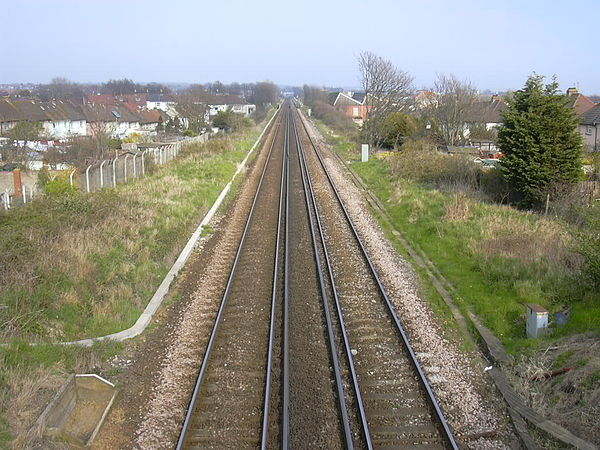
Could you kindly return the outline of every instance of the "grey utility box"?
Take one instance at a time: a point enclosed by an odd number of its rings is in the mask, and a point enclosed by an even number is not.
[[[548,311],[540,305],[536,304],[527,304],[527,336],[530,338],[537,338],[546,332],[548,325]]]

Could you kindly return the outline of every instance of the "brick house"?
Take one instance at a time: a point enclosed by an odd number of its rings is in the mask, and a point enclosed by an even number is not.
[[[365,103],[366,98],[364,93],[352,92],[339,92],[331,94],[330,101],[333,107],[358,123],[362,123],[367,117],[368,107]]]

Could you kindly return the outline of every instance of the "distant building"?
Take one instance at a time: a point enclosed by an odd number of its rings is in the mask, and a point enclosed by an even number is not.
[[[579,92],[577,88],[573,87],[567,89],[568,102],[568,106],[574,109],[577,115],[581,116],[596,105],[592,100]]]
[[[202,103],[205,103],[208,107],[208,114],[210,118],[218,114],[218,112],[230,110],[235,113],[243,115],[247,117],[254,113],[256,110],[256,105],[248,103],[241,96],[228,94],[217,94],[213,95],[207,95],[202,99]]]
[[[71,103],[59,101],[43,102],[31,100],[6,100],[4,99],[0,101],[0,135],[3,135],[11,129],[19,122],[23,121],[38,122],[42,125],[44,135],[53,139],[61,139],[76,136],[86,136],[86,125],[85,118],[80,109]]]
[[[166,111],[175,105],[175,103],[172,96],[168,94],[164,94],[160,93],[161,94],[148,94],[146,102],[146,107],[149,109],[157,109],[161,110]]]
[[[344,92],[330,93],[330,104],[336,109],[341,112],[346,116],[358,123],[362,123],[367,119],[368,107],[365,103],[366,97],[364,93],[356,92],[346,91]]]
[[[102,104],[88,104],[80,106],[85,117],[87,125],[86,135],[93,136],[99,133],[105,133],[114,138],[125,138],[136,132],[141,132],[141,117],[137,114],[133,113],[123,106],[109,106]]]
[[[464,119],[466,123],[466,130],[465,135],[470,136],[470,131],[475,125],[484,126],[487,131],[490,131],[498,128],[502,122],[501,113],[509,107],[504,100],[495,94],[489,101],[476,102],[470,106]]]
[[[580,121],[579,130],[584,140],[584,144],[588,151],[600,151],[600,104],[596,104],[595,106],[589,109],[583,114],[580,117]]]

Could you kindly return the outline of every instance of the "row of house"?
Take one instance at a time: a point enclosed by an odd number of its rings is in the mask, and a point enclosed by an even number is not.
[[[600,151],[600,103],[596,103],[581,93],[575,88],[568,88],[566,95],[568,99],[568,105],[573,108],[580,120],[579,130],[583,138],[585,147],[589,151]],[[471,129],[476,125],[482,126],[489,131],[497,128],[502,123],[501,114],[508,106],[504,100],[497,94],[488,99],[476,102],[469,107],[465,114],[465,137],[469,137]],[[369,106],[364,93],[348,91],[342,91],[329,94],[329,103],[339,111],[356,122],[360,124],[367,118]],[[424,91],[417,92],[412,103],[412,111],[416,113],[435,102],[437,96],[433,91]]]
[[[18,122],[39,122],[42,127],[42,135],[51,139],[63,139],[71,137],[96,135],[99,131],[103,131],[115,138],[125,138],[134,133],[147,134],[155,134],[159,125],[169,120],[169,116],[160,111],[153,111],[145,109],[133,112],[122,105],[107,106],[102,104],[96,104],[88,103],[81,105],[70,102],[57,101],[45,102],[26,99],[20,100],[0,100],[0,136],[5,136]]]
[[[249,104],[240,97],[231,95],[212,95],[202,101],[178,105],[173,97],[165,94],[139,94],[117,95],[95,94],[83,98],[81,104],[68,101],[55,101],[43,102],[32,99],[0,99],[0,136],[4,136],[19,122],[39,122],[42,127],[42,134],[49,139],[63,139],[80,136],[91,136],[103,131],[115,138],[126,138],[135,132],[144,135],[155,135],[161,127],[171,120],[176,120],[186,129],[192,120],[202,120],[207,123],[220,111],[231,110],[236,113],[249,117],[256,109],[255,105]]]

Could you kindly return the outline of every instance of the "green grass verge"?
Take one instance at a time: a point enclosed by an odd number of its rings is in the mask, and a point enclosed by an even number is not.
[[[98,344],[90,349],[46,344],[31,346],[24,343],[31,339],[43,341],[71,340],[108,334],[127,328],[134,323],[203,216],[214,202],[260,133],[262,127],[255,127],[237,135],[212,140],[207,144],[189,147],[181,158],[157,169],[154,173],[134,182],[90,194],[77,192],[36,201],[0,216],[0,266],[0,306],[0,331],[8,345],[0,347],[0,448],[7,447],[16,434],[14,417],[9,421],[7,411],[11,404],[32,386],[36,385],[35,379],[57,374],[62,375],[79,370],[93,370],[95,361],[103,361],[123,349],[120,344]],[[229,203],[241,180],[237,180],[225,202]],[[19,379],[27,380],[27,386],[19,385]]]
[[[132,183],[90,194],[75,193],[39,200],[0,216],[0,235],[4,236],[0,244],[1,280],[0,304],[5,306],[0,312],[0,331],[9,336],[68,340],[112,333],[132,325],[167,272],[191,233],[230,178],[258,135],[257,128],[236,139],[218,140],[189,149],[186,156],[161,168],[151,175]]]
[[[424,252],[456,288],[456,304],[464,311],[468,309],[478,314],[512,352],[522,351],[531,346],[543,345],[545,341],[581,332],[600,332],[600,293],[559,270],[550,258],[543,257],[527,260],[495,254],[484,254],[477,249],[489,239],[489,224],[517,225],[516,234],[520,229],[541,230],[552,227],[562,228],[564,224],[548,224],[546,219],[503,206],[468,200],[469,214],[462,220],[447,220],[447,212],[456,197],[452,194],[428,188],[411,181],[396,179],[386,161],[373,158],[367,163],[359,162],[358,146],[344,137],[332,135],[327,128],[317,122],[317,126],[340,156],[347,161],[375,195],[380,199],[392,221],[394,227],[411,243]],[[540,303],[552,312],[571,307],[571,320],[565,327],[555,330],[541,342],[527,339],[525,335],[525,303]],[[423,290],[436,311],[448,314],[430,285]],[[417,268],[424,285],[428,286],[424,273]],[[393,242],[394,237],[387,233]]]
[[[142,179],[91,194],[78,192],[44,198],[0,216],[0,268],[0,334],[9,345],[0,346],[0,448],[8,447],[16,435],[24,433],[16,424],[28,422],[8,412],[14,403],[22,401],[24,410],[30,407],[32,391],[46,389],[45,379],[79,371],[96,371],[101,362],[122,351],[124,344],[99,343],[90,348],[45,344],[30,346],[25,343],[30,339],[45,341],[71,340],[113,333],[131,326],[142,311],[190,236],[258,137],[264,124],[232,136],[213,139],[209,143],[186,148],[179,159],[160,167]],[[222,206],[229,205],[241,181],[239,176]],[[214,231],[208,226],[203,235]]]

